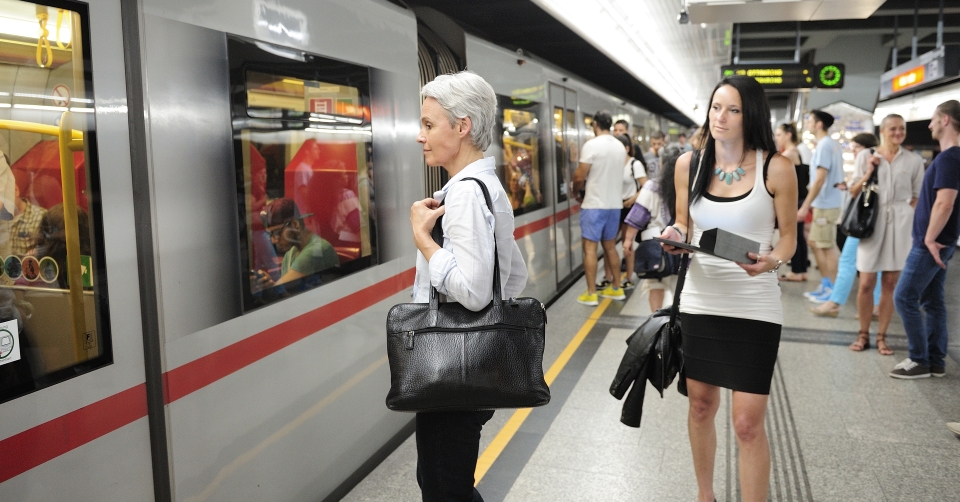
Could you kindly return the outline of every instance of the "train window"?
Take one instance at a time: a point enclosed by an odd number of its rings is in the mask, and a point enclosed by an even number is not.
[[[232,36],[227,38],[231,72],[233,132],[239,206],[241,271],[245,311],[309,290],[377,263],[373,178],[369,70],[359,66]]]
[[[498,118],[502,132],[500,145],[502,150],[498,164],[498,169],[509,199],[516,215],[536,209],[545,207],[542,193],[544,180],[541,174],[541,157],[539,147],[539,129],[538,125],[541,105],[529,100],[499,96],[499,107],[502,113]]]
[[[568,178],[566,174],[566,164],[567,160],[566,151],[566,142],[564,139],[564,110],[559,107],[555,107],[553,111],[553,117],[552,132],[554,136],[555,155],[555,159],[557,178],[557,202],[563,202],[567,200],[568,196]]]
[[[89,50],[89,22],[86,4],[68,1],[33,2],[0,0],[0,158],[0,403],[112,363],[108,318],[106,278],[96,150],[94,105]]]

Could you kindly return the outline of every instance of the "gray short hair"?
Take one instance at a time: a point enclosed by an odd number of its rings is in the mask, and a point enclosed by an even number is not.
[[[432,97],[439,103],[446,113],[452,127],[456,120],[469,117],[472,124],[471,141],[479,150],[483,151],[487,149],[493,141],[497,107],[497,97],[492,87],[481,76],[469,71],[464,71],[457,73],[438,76],[435,80],[426,84],[421,91],[422,98]]]

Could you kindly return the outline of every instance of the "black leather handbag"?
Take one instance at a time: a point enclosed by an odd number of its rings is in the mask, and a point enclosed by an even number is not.
[[[848,236],[862,239],[870,237],[873,233],[879,210],[879,197],[877,172],[880,166],[876,166],[867,184],[855,198],[851,200],[845,210],[841,221],[840,230]]]
[[[549,389],[544,379],[542,363],[545,340],[546,311],[544,305],[535,298],[518,298],[502,299],[498,255],[495,248],[495,257],[492,302],[482,310],[474,312],[457,303],[440,303],[437,289],[431,286],[430,303],[409,303],[392,306],[387,317],[387,347],[391,378],[391,386],[385,403],[390,410],[412,412],[437,411],[466,411],[490,409],[546,406],[550,399]],[[463,178],[478,182],[483,191],[487,206],[493,212],[490,196],[484,184],[476,178]],[[442,247],[441,220],[434,227],[433,237]]]

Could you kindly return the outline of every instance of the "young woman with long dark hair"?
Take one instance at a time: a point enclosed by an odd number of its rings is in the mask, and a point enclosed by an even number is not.
[[[693,152],[682,155],[676,165],[676,222],[662,233],[663,238],[697,244],[704,229],[719,228],[761,243],[760,254],[749,253],[750,263],[737,263],[704,254],[693,255],[682,294],[680,307],[689,405],[688,426],[700,502],[715,501],[713,485],[717,437],[714,419],[719,408],[721,387],[731,389],[733,422],[739,448],[739,478],[744,502],[765,501],[769,490],[770,454],[764,423],[772,374],[778,351],[783,315],[776,270],[793,255],[796,247],[797,179],[793,163],[777,154],[770,125],[770,113],[763,89],[753,78],[736,76],[723,79],[713,91],[707,118],[702,129],[703,148],[696,164],[692,163]],[[779,223],[780,239],[773,245],[775,221]],[[678,253],[684,250],[664,245],[666,250]]]

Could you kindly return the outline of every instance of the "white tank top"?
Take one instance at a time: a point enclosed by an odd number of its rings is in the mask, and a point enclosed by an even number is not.
[[[783,311],[780,298],[781,294],[777,274],[763,273],[751,277],[734,262],[700,253],[693,254],[681,297],[680,311],[685,313],[731,317],[763,321],[779,324],[783,324]],[[693,244],[698,245],[704,229],[719,228],[761,243],[761,254],[770,253],[776,217],[773,199],[764,185],[763,158],[761,152],[757,150],[755,181],[753,188],[744,197],[720,198],[707,194],[691,206],[690,211],[694,225]],[[691,172],[695,172],[695,167],[691,165]]]

